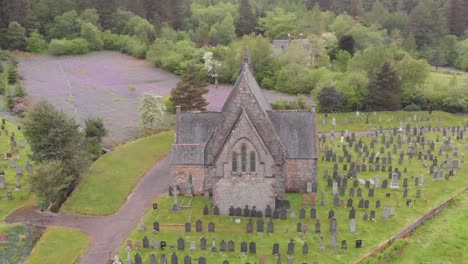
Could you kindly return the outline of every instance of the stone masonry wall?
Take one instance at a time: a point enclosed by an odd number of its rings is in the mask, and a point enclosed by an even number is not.
[[[243,208],[247,205],[251,208],[255,205],[256,209],[264,211],[268,204],[273,208],[275,207],[274,178],[264,178],[260,179],[256,178],[252,180],[247,176],[242,177],[224,178],[219,179],[215,184],[213,201],[220,209],[220,214],[228,214],[230,206]]]
[[[188,183],[189,175],[193,176],[192,177],[193,188],[194,194],[204,194],[204,167],[201,165],[171,165],[171,172],[173,180],[173,184],[177,184],[180,188],[183,195],[187,194]]]
[[[316,181],[316,179],[313,175],[314,160],[302,159],[286,159],[286,192],[306,192],[306,185],[308,181],[312,183]]]

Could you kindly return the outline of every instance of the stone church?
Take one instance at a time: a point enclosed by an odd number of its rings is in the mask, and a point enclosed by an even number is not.
[[[272,110],[255,79],[250,64],[250,56],[246,50],[243,56],[242,67],[238,78],[221,111],[191,112],[181,112],[178,106],[176,113],[176,134],[171,153],[171,174],[174,184],[178,185],[182,194],[188,195],[197,194],[213,195],[213,204],[218,206],[221,214],[227,214],[231,206],[243,208],[247,205],[251,208],[255,206],[258,210],[264,210],[269,204],[274,210],[276,201],[283,199],[285,192],[309,192],[316,187],[317,169],[317,137],[315,108],[297,111]]]

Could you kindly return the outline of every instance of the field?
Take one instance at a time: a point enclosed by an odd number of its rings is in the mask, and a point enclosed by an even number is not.
[[[100,157],[83,177],[79,185],[61,208],[63,212],[76,213],[91,215],[109,215],[117,211],[124,203],[128,195],[133,189],[143,175],[160,159],[169,153],[173,138],[173,132],[164,132],[156,135],[139,139],[118,147],[113,151]],[[111,187],[108,183],[112,183]]]
[[[46,231],[32,252],[31,255],[25,263],[28,264],[54,263],[67,264],[74,264],[80,256],[87,248],[90,242],[90,240],[88,236],[80,231],[61,227],[49,227]]]
[[[291,219],[289,212],[287,220],[273,220],[275,227],[274,234],[253,232],[251,235],[246,233],[247,217],[205,216],[202,213],[204,205],[211,207],[211,200],[196,196],[190,209],[185,209],[180,213],[173,213],[169,210],[173,202],[172,197],[164,196],[157,198],[158,210],[148,210],[144,219],[147,231],[139,231],[139,223],[129,237],[133,244],[147,236],[150,242],[154,239],[167,241],[168,247],[164,252],[160,249],[133,249],[130,255],[141,253],[144,261],[148,261],[150,253],[155,253],[159,259],[163,252],[170,260],[173,251],[177,253],[180,262],[187,254],[191,256],[193,261],[202,255],[207,257],[208,263],[217,263],[223,260],[228,260],[232,263],[258,262],[260,256],[265,256],[266,263],[276,263],[276,258],[272,254],[272,243],[280,243],[280,251],[284,264],[286,260],[287,243],[292,239],[296,245],[294,258],[296,263],[315,261],[322,263],[351,263],[406,226],[468,184],[468,180],[465,176],[468,172],[467,164],[461,164],[461,169],[457,171],[455,176],[443,181],[433,181],[428,168],[423,166],[423,161],[415,157],[411,159],[406,157],[401,166],[395,161],[391,164],[402,171],[406,168],[407,172],[403,172],[399,183],[401,189],[375,189],[375,197],[368,198],[368,189],[361,185],[363,198],[370,200],[370,209],[362,209],[357,206],[359,198],[354,196],[357,227],[355,233],[350,233],[349,208],[333,206],[332,188],[327,185],[327,180],[323,177],[325,169],[333,171],[333,162],[319,161],[319,193],[316,199],[317,218],[322,223],[321,234],[314,233],[315,219],[309,219],[310,204],[301,205],[301,194],[288,194],[287,198],[291,203],[291,210],[295,212],[295,219]],[[332,207],[338,222],[338,248],[330,248],[328,212]],[[240,245],[243,241],[247,242],[256,241],[257,254],[240,254]],[[235,241],[235,252],[219,252],[220,240]],[[378,174],[382,180],[387,179],[388,172],[368,172],[360,172],[358,177],[362,179],[372,179]],[[408,198],[413,199],[413,205],[407,206],[403,193],[402,182],[404,178],[408,178]],[[461,151],[460,155],[467,155],[466,139],[452,141]],[[383,207],[394,207],[397,213],[386,220],[382,218]],[[371,210],[376,210],[376,221],[363,221],[363,215]],[[308,225],[309,233],[296,232],[297,222]],[[415,177],[425,174],[424,186],[415,186]],[[197,219],[203,220],[203,232],[194,232]],[[185,241],[185,250],[177,250],[177,240],[181,236]],[[200,237],[207,238],[208,250],[200,250]],[[159,221],[161,230],[157,235],[151,231],[155,220]],[[436,132],[426,132],[426,142],[436,139]],[[320,190],[325,192],[325,206],[319,206]],[[207,224],[211,221],[215,223],[216,232],[207,232]],[[209,253],[213,237],[216,241],[217,253]],[[340,144],[329,143],[330,147],[342,155]],[[187,222],[191,223],[192,232],[185,234],[183,225]],[[303,206],[306,210],[306,219],[299,219],[299,211]],[[369,146],[371,136],[356,137]],[[325,251],[318,250],[322,234],[326,247]],[[354,243],[358,238],[363,240],[363,248],[355,248]],[[309,253],[305,255],[301,254],[304,242],[308,243]],[[126,259],[125,242],[120,249],[121,259]],[[348,249],[344,250],[340,248],[341,240],[348,240]],[[192,251],[188,249],[191,241],[196,243],[197,250]],[[380,152],[380,136],[378,142],[372,152]],[[424,254],[423,249],[414,248],[415,254]],[[441,163],[448,151],[444,151],[441,156],[437,156]],[[182,197],[182,204],[186,206],[190,200]],[[376,209],[375,204],[377,200],[381,201],[381,207]],[[436,151],[441,147],[442,142],[437,142],[435,147]],[[421,190],[421,197],[416,197],[416,190]],[[349,192],[346,187],[345,204]],[[338,162],[340,172],[343,164]],[[352,187],[352,179],[347,185]],[[265,218],[265,231],[268,220]],[[390,193],[390,198],[386,197],[386,193]],[[240,219],[240,223],[236,223],[235,219]],[[253,219],[254,228],[257,219]]]
[[[139,134],[138,117],[139,102],[142,94],[147,91],[160,95],[169,95],[171,89],[175,87],[180,77],[154,67],[151,63],[114,52],[98,52],[85,55],[57,57],[45,56],[27,56],[19,57],[19,72],[22,77],[32,103],[44,99],[48,100],[60,109],[74,117],[83,124],[85,119],[89,117],[102,117],[110,133],[104,140],[106,145],[110,146],[126,142]],[[230,92],[230,86],[221,86],[217,88],[209,85],[210,92],[205,96],[209,103],[208,110],[219,110]],[[283,95],[268,91],[263,91],[270,103],[281,97],[291,98],[291,96]],[[132,94],[128,88],[129,84],[136,86],[136,91]]]
[[[413,232],[408,238],[394,243],[398,246],[390,248],[383,253],[368,261],[368,263],[380,263],[384,264],[391,263],[464,263],[468,258],[466,250],[468,247],[468,240],[466,236],[466,224],[468,221],[468,192],[464,192],[448,207],[436,217],[429,220]]]
[[[427,92],[438,97],[442,96],[446,96],[448,92],[449,92],[453,89],[468,89],[468,73],[459,71],[449,71],[446,69],[442,69],[439,71],[434,71],[430,73],[428,83],[431,84],[427,86],[431,87]]]

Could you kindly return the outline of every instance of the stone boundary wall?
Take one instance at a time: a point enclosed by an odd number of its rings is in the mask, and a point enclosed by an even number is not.
[[[371,251],[361,257],[357,260],[352,263],[356,264],[360,263],[366,259],[370,257],[374,256],[383,251],[391,245],[397,240],[406,236],[430,218],[436,215],[448,206],[452,202],[454,198],[468,189],[468,186],[465,186],[450,197],[446,200],[429,211],[420,217],[393,236],[383,242],[378,246]]]

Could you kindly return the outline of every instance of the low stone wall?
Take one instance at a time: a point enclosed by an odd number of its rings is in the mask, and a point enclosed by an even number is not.
[[[450,204],[456,196],[457,196],[468,189],[468,186],[465,186],[449,198],[440,204],[435,207],[425,214],[417,219],[409,225],[402,230],[385,241],[375,248],[370,252],[366,254],[353,263],[360,263],[366,259],[375,255],[383,251],[397,240],[406,236],[423,223],[430,218],[434,216],[440,212]]]

